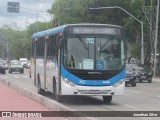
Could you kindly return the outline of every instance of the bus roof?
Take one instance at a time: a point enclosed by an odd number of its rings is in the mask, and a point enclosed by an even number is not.
[[[82,25],[91,26],[106,26],[107,28],[107,26],[111,27],[115,27],[122,28],[121,26],[109,24],[99,24],[89,23],[85,23],[83,24],[69,24],[61,26],[54,28],[39,32],[35,33],[32,35],[32,39],[38,38],[43,36],[47,36],[48,34],[48,36],[54,34],[54,33],[63,32],[64,28],[67,26],[84,26]]]
[[[39,32],[33,34],[32,39],[44,36],[53,34],[59,32],[63,32],[63,30],[65,26],[64,24],[63,26],[61,26],[54,28],[43,31]]]

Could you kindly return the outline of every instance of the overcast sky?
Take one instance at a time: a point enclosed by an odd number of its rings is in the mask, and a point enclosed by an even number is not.
[[[17,23],[19,27],[25,28],[26,26],[26,20],[29,26],[30,22],[31,23],[35,22],[37,19],[37,13],[36,11],[32,11],[35,10],[42,11],[46,11],[51,8],[53,1],[54,0],[0,0],[0,27],[6,24],[12,24],[16,22]],[[20,6],[20,12],[18,13],[11,13],[7,12],[7,3],[9,2],[19,2]],[[47,21],[51,19],[51,15],[50,17],[47,13],[43,12],[38,12],[38,16],[39,14],[38,20],[41,21]],[[28,10],[30,9],[34,9],[32,10]]]

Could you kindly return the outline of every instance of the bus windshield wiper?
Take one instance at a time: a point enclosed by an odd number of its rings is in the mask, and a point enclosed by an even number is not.
[[[80,41],[86,50],[88,50],[88,47],[87,46],[80,36],[76,36]]]

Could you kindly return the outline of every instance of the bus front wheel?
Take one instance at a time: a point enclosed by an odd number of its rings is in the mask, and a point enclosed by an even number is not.
[[[103,99],[104,103],[110,103],[112,100],[112,96],[103,96]]]

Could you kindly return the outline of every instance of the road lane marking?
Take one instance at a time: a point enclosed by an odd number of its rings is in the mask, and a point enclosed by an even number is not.
[[[0,76],[5,79],[10,77],[8,76]]]
[[[14,78],[21,78],[18,76],[14,76]]]
[[[132,108],[135,107],[130,105],[125,104],[121,104],[124,106]]]
[[[129,92],[139,94],[140,92],[135,91],[131,91]]]
[[[24,78],[29,78],[29,76],[21,76]]]

